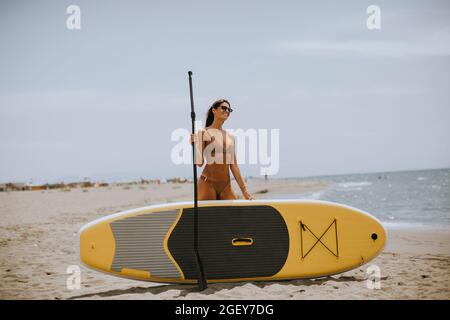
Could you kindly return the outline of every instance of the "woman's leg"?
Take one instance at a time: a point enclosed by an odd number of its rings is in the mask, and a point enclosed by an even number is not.
[[[211,183],[200,178],[198,182],[198,200],[217,200],[217,194]]]

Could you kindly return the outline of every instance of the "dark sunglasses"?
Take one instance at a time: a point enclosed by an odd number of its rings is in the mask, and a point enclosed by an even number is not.
[[[224,106],[220,106],[223,111],[228,111],[229,113],[233,112],[233,109],[230,107]],[[217,106],[216,108],[218,108]]]

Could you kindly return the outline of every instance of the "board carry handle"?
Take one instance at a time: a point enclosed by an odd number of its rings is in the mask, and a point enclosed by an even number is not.
[[[253,244],[253,239],[251,238],[236,238],[232,239],[232,245],[235,246],[248,246]]]

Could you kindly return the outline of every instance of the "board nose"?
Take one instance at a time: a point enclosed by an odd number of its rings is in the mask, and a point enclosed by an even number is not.
[[[367,235],[371,242],[373,247],[374,255],[378,254],[382,251],[385,246],[387,238],[387,233],[384,227],[380,222],[376,221],[374,222]]]

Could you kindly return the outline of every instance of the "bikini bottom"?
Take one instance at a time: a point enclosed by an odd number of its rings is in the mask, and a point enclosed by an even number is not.
[[[212,189],[215,193],[216,199],[219,200],[226,198],[227,199],[236,199],[236,195],[235,197],[233,190],[231,188],[231,182],[229,178],[228,181],[222,182],[224,181],[214,181],[203,175],[202,176],[201,174],[200,179],[207,183]],[[229,190],[227,189],[231,189],[231,196],[229,197],[224,197],[224,193]]]

